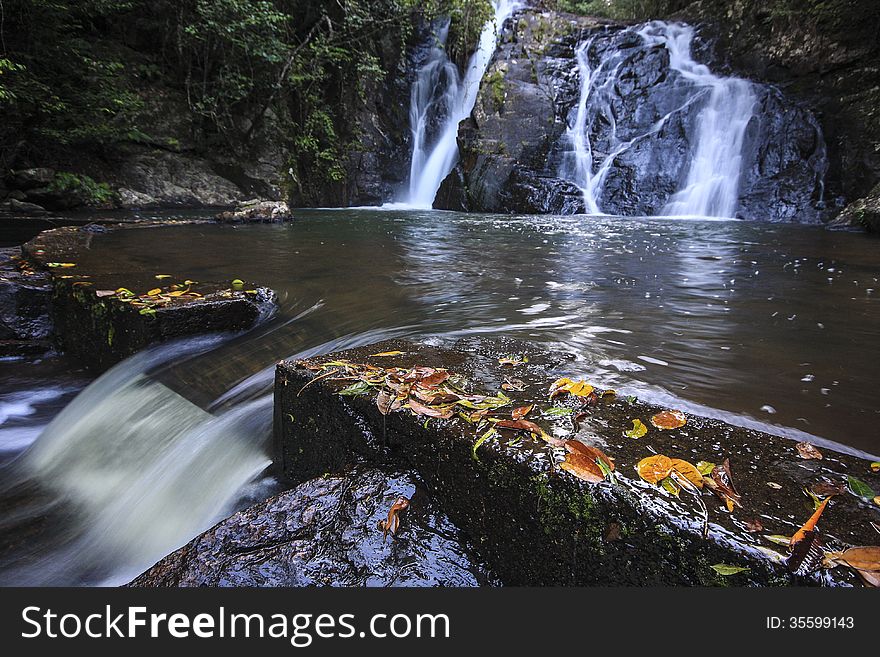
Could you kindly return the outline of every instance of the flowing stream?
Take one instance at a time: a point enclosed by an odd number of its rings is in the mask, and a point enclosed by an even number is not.
[[[413,147],[408,194],[404,203],[415,208],[430,208],[442,182],[452,170],[458,159],[457,137],[459,124],[470,115],[474,107],[481,82],[497,46],[499,34],[504,23],[521,4],[516,0],[492,0],[494,15],[483,27],[477,48],[471,57],[463,78],[454,63],[449,60],[445,46],[449,29],[449,21],[444,21],[436,28],[436,40],[425,62],[419,69],[411,93],[410,116]]]
[[[446,342],[474,335],[522,338],[574,356],[569,373],[665,405],[859,454],[880,452],[874,425],[880,420],[874,379],[880,360],[873,346],[880,331],[876,245],[862,236],[807,227],[726,220],[474,215],[430,211],[302,210],[290,225],[187,225],[147,230],[125,230],[96,235],[80,266],[95,269],[121,258],[139,265],[146,283],[158,272],[204,281],[238,278],[264,283],[279,292],[278,314],[247,334],[203,337],[159,346],[119,364],[72,398],[88,382],[87,375],[63,359],[38,363],[0,361],[0,445],[5,462],[0,471],[0,582],[19,584],[121,584],[235,509],[274,490],[263,469],[270,463],[271,391],[275,363],[283,357],[305,357],[400,336]]]
[[[694,35],[693,26],[655,21],[641,27],[636,33],[647,45],[662,45],[669,51],[669,68],[678,73],[683,84],[688,87],[687,99],[653,124],[646,133],[618,139],[615,113],[611,105],[618,90],[618,73],[624,60],[630,56],[627,49],[610,50],[600,57],[590,53],[594,38],[582,42],[575,51],[580,86],[578,104],[564,136],[568,147],[560,168],[560,177],[575,183],[583,192],[586,211],[591,214],[601,214],[602,195],[604,183],[618,156],[635,145],[650,139],[660,131],[672,115],[696,103],[700,107],[689,141],[692,145],[687,174],[659,214],[666,216],[735,217],[742,164],[742,150],[746,129],[753,116],[756,99],[750,82],[736,77],[723,77],[713,74],[708,67],[695,61],[691,52]],[[597,120],[611,124],[612,146],[608,153],[597,153],[591,141]]]

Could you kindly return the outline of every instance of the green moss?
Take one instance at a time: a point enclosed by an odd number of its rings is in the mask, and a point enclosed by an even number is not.
[[[500,113],[503,109],[504,102],[506,94],[506,87],[504,79],[504,72],[497,69],[486,77],[486,82],[492,98],[495,110]]]

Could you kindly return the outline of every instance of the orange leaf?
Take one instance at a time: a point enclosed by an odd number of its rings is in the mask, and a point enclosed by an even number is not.
[[[567,450],[572,453],[577,453],[594,461],[601,460],[609,470],[614,471],[614,466],[613,459],[597,448],[586,444],[578,440],[568,440],[563,444]]]
[[[807,442],[800,442],[795,445],[800,457],[807,460],[814,459],[821,460],[823,457],[821,452],[813,445]]]
[[[511,415],[514,420],[520,420],[526,417],[532,409],[534,405],[525,406],[516,408],[512,411]]]
[[[684,477],[698,488],[703,489],[703,476],[694,465],[684,460],[674,458],[670,460],[672,464],[672,469]]]
[[[643,459],[636,465],[639,476],[644,480],[650,483],[655,484],[670,475],[673,470],[673,462],[669,457],[662,455],[654,455]]]
[[[604,473],[595,460],[578,452],[571,452],[566,455],[565,460],[559,465],[560,469],[567,471],[579,478],[592,483],[599,483],[605,479]]]
[[[650,419],[652,425],[661,430],[668,430],[678,428],[686,424],[686,417],[681,411],[675,410],[668,410],[654,415]]]

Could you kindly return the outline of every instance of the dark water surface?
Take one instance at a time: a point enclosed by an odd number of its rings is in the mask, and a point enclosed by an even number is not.
[[[386,334],[460,336],[480,333],[524,337],[575,353],[583,360],[577,367],[591,379],[648,397],[742,416],[739,423],[767,422],[796,437],[798,430],[870,452],[880,452],[880,408],[875,391],[875,376],[880,367],[876,346],[880,333],[880,243],[864,235],[828,232],[820,228],[732,221],[574,217],[507,217],[434,212],[337,210],[299,212],[300,219],[289,225],[230,227],[203,225],[144,231],[119,231],[94,239],[91,258],[130,258],[148,273],[161,272],[201,280],[223,280],[233,276],[267,285],[280,292],[282,316],[290,317],[318,303],[310,318],[316,336],[304,336],[296,321],[285,328],[294,344],[373,332],[377,339]],[[264,357],[255,370],[274,361]]]

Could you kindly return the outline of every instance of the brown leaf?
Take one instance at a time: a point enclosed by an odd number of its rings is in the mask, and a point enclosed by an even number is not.
[[[514,409],[511,413],[513,420],[519,420],[525,418],[533,408],[533,405],[529,405],[527,406],[519,407]]]
[[[796,444],[796,448],[801,458],[809,460],[812,459],[822,459],[822,453],[813,445],[807,442],[800,442]]]
[[[539,426],[533,422],[522,419],[517,420],[502,420],[496,423],[494,427],[498,428],[511,429],[521,431],[526,431],[540,436],[545,434],[544,430]]]
[[[841,481],[840,482],[820,481],[811,485],[810,489],[817,497],[824,498],[832,495],[843,494],[846,490],[846,483]]]
[[[704,478],[704,483],[726,504],[729,511],[732,512],[734,506],[742,506],[740,501],[741,497],[737,492],[734,485],[729,463],[729,459],[726,458],[721,464],[714,467],[709,478]]]
[[[649,419],[652,425],[661,430],[669,430],[678,428],[686,424],[686,417],[683,412],[676,410],[667,410],[654,415]]]
[[[826,567],[832,567],[826,564],[841,565],[845,565],[857,570],[862,571],[876,573],[880,576],[880,546],[861,546],[859,547],[852,547],[841,552],[831,552],[825,554]]]
[[[601,460],[609,470],[614,471],[614,464],[613,459],[597,448],[586,444],[578,440],[568,440],[564,442],[564,447],[571,453],[577,453],[594,461]]]
[[[564,461],[559,465],[560,469],[567,471],[579,478],[592,483],[598,483],[604,480],[605,476],[601,468],[595,460],[579,452],[570,452],[566,456]]]
[[[379,410],[383,415],[387,415],[392,409],[393,404],[397,401],[396,396],[391,394],[384,390],[381,390],[378,394],[376,400],[376,404]]]
[[[411,398],[408,401],[409,406],[412,411],[418,415],[446,419],[451,418],[453,414],[452,408],[436,408],[424,405]]]
[[[745,520],[744,523],[746,531],[752,533],[764,531],[764,527],[760,519],[756,518],[751,520]]]
[[[383,542],[386,540],[388,533],[395,535],[399,528],[400,520],[400,513],[406,510],[410,504],[410,500],[403,496],[398,496],[388,512],[387,519],[378,523],[379,527],[383,532]]]

